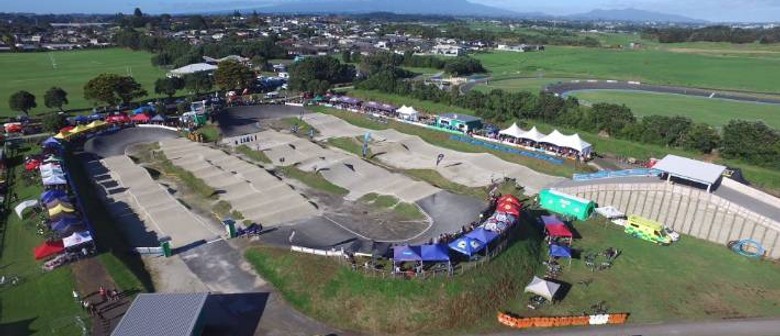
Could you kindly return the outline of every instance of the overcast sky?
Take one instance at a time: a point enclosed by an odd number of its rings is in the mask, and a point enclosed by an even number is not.
[[[615,9],[634,8],[681,15],[713,21],[780,21],[780,0],[552,0],[548,1],[526,0],[469,0],[473,2],[509,9],[520,12],[542,12],[553,15],[562,15],[585,12],[595,9]],[[0,12],[70,13],[114,13],[119,12],[130,13],[136,7],[140,7],[144,12],[155,13],[167,13],[206,11],[259,7],[277,2],[296,1],[301,0],[36,0],[32,1],[12,0],[1,0],[0,5]],[[304,0],[308,1],[322,1],[320,0]]]

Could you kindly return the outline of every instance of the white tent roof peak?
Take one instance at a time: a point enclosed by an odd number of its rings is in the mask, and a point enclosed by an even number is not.
[[[500,131],[499,134],[504,135],[510,136],[515,138],[519,138],[523,136],[526,132],[521,129],[516,123],[513,123],[509,128]]]
[[[535,126],[532,129],[527,132],[526,131],[522,137],[522,138],[530,140],[537,142],[544,138],[545,136],[543,133],[539,132]]]
[[[409,106],[403,105],[402,107],[396,110],[397,113],[407,115],[414,115],[418,113],[414,108]]]

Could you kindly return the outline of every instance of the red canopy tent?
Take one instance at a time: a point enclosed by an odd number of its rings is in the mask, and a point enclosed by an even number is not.
[[[41,161],[37,159],[30,159],[32,160],[28,160],[25,164],[25,168],[27,171],[38,170],[41,164]]]
[[[545,229],[550,237],[557,237],[572,238],[572,234],[570,230],[564,224],[560,223],[550,224],[545,225]]]
[[[54,242],[47,241],[38,246],[33,249],[34,256],[36,260],[43,259],[50,256],[58,254],[64,250],[64,244],[62,240],[52,241]]]
[[[22,132],[23,128],[23,126],[19,123],[7,123],[9,124],[5,124],[5,132],[8,133],[15,133]]]
[[[498,200],[498,202],[499,204],[507,202],[512,203],[518,206],[521,206],[522,204],[516,197],[510,194],[506,194],[508,195],[501,196]]]
[[[497,212],[501,212],[510,214],[519,217],[520,215],[521,206],[510,202],[504,201],[506,202],[499,203],[496,209]]]
[[[151,117],[146,114],[142,113],[141,114],[137,114],[130,118],[132,121],[139,122],[149,122],[151,118]]]
[[[66,126],[60,129],[61,134],[62,133],[65,134],[71,131],[74,127],[75,126]]]
[[[126,114],[122,113],[119,113],[110,115],[106,118],[106,122],[111,123],[123,123],[130,122],[131,120]]]

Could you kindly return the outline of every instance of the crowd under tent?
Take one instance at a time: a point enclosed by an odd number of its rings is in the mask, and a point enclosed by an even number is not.
[[[552,145],[559,148],[567,148],[575,150],[582,156],[589,156],[592,148],[591,144],[584,141],[580,138],[578,134],[568,135],[568,136],[561,133],[557,130],[554,130],[553,132],[538,141],[540,143],[544,143]]]
[[[719,182],[726,167],[719,165],[673,155],[667,155],[652,167],[667,174],[667,181],[674,177],[701,184],[706,185],[708,192],[711,192],[712,186]]]
[[[529,292],[540,296],[552,302],[554,298],[561,286],[560,284],[542,279],[536,276],[535,275],[531,282],[525,288],[524,292]]]
[[[402,107],[396,110],[396,111],[401,119],[409,121],[418,121],[419,117],[419,115],[418,111],[414,109],[415,108],[409,106],[403,105]]]
[[[528,131],[523,133],[521,137],[519,138],[523,139],[538,143],[538,142],[542,139],[547,136],[546,135],[538,131],[536,127],[534,126]]]
[[[33,254],[36,260],[44,259],[51,256],[56,255],[64,251],[64,245],[62,240],[58,240],[54,241],[46,241],[41,244],[33,249]]]
[[[26,200],[19,203],[19,204],[15,206],[14,210],[20,219],[23,219],[23,214],[26,209],[30,208],[37,207],[39,203],[38,202],[37,200]]]
[[[71,235],[66,237],[62,240],[65,248],[75,247],[80,245],[93,242],[92,234],[88,231],[83,231],[81,232],[75,232]]]
[[[476,239],[465,236],[461,236],[461,237],[448,244],[449,248],[470,257],[484,249],[486,246],[484,243]]]

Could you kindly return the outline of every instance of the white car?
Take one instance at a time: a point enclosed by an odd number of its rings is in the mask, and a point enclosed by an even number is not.
[[[679,240],[680,236],[680,234],[670,228],[666,227],[664,227],[664,233],[671,238],[672,242],[675,242]]]

